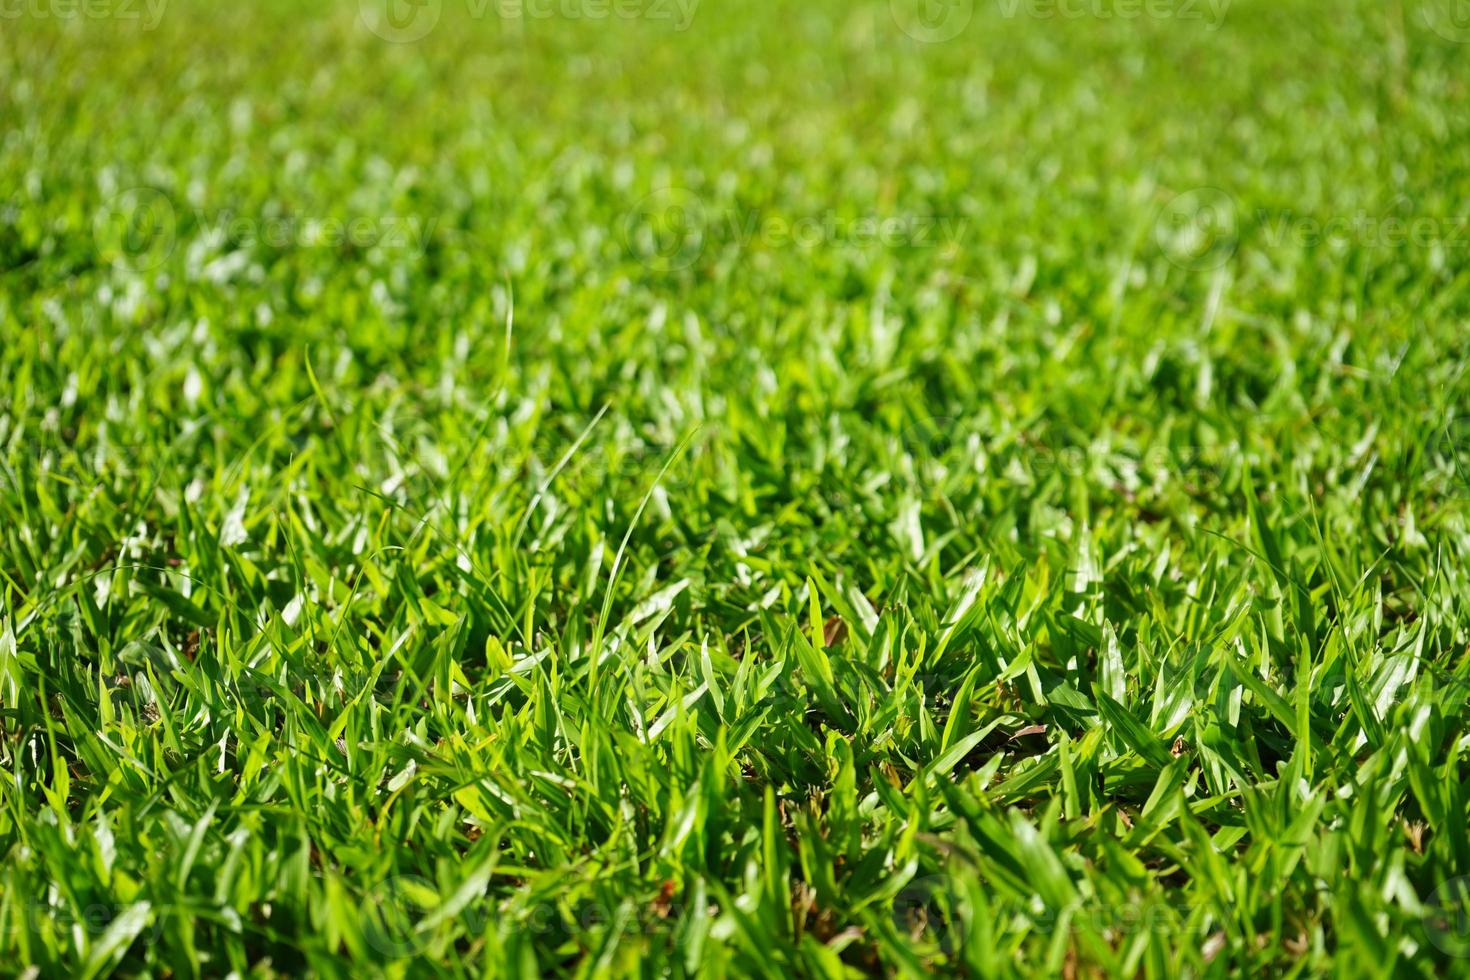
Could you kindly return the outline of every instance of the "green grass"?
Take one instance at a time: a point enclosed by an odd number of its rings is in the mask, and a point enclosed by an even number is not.
[[[838,975],[1470,975],[1470,658],[1470,40],[1449,1],[1152,3],[976,0],[921,9],[903,0],[493,5],[447,0],[387,23],[374,2],[90,4],[35,0],[0,21],[0,974],[37,976]]]

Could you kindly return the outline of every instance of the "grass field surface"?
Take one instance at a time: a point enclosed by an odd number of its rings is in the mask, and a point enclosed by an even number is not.
[[[1456,0],[774,0],[0,1],[0,974],[32,977],[823,976],[1470,976],[1470,20]]]

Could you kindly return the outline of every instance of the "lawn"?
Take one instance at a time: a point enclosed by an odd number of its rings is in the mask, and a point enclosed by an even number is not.
[[[487,0],[11,0],[0,20],[0,975],[33,977],[821,976],[1470,976],[1470,23],[1453,0]]]

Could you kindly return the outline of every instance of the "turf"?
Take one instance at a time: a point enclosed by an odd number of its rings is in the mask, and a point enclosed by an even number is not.
[[[390,19],[375,2],[140,3],[34,0],[0,20],[0,974],[39,976],[953,975],[1470,975],[1467,602],[1470,598],[1470,36],[1450,2],[1063,2],[432,2]]]

